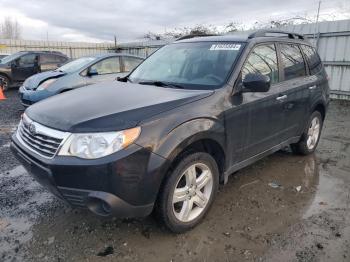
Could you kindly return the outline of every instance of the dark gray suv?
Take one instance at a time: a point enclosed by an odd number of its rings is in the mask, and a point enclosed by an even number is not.
[[[55,194],[76,207],[86,208],[98,215],[125,217],[146,216],[154,210],[160,220],[173,232],[183,232],[198,224],[212,205],[220,183],[226,183],[230,174],[286,146],[291,146],[293,152],[306,155],[316,151],[329,101],[329,90],[327,76],[317,52],[301,35],[277,31],[259,31],[247,37],[239,36],[218,36],[195,38],[177,41],[158,50],[127,76],[116,81],[90,86],[55,96],[29,107],[24,114],[17,131],[12,137],[13,152],[33,176]]]

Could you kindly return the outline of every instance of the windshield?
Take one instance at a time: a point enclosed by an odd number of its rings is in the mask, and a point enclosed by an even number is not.
[[[242,48],[243,44],[235,42],[193,42],[191,43],[176,43],[163,47],[147,59],[128,77],[131,82],[145,83],[148,82],[161,82],[171,84],[175,84],[184,88],[193,89],[216,89],[224,84],[239,53]]]
[[[65,72],[67,73],[70,73],[80,69],[81,68],[96,59],[95,57],[82,57],[65,64],[57,69],[55,70]]]
[[[18,58],[22,55],[24,54],[21,52],[17,52],[19,53],[15,53],[7,56],[1,59],[1,63],[5,64],[14,60]]]

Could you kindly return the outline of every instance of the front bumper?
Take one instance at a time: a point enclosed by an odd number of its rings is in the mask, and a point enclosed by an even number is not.
[[[28,90],[23,87],[23,84],[19,89],[19,94],[21,101],[22,105],[25,107],[27,107],[35,103],[51,96],[54,95],[54,94],[46,90],[37,91],[35,90]]]
[[[51,159],[44,158],[30,151],[19,142],[14,134],[12,138],[11,148],[16,157],[33,177],[41,184],[46,187],[54,194],[60,198],[65,200],[73,206],[81,208],[87,208],[96,214],[104,216],[129,217],[140,217],[149,215],[153,208],[164,173],[168,165],[167,160],[137,145],[132,145],[125,149],[108,156],[99,159],[89,160],[72,157],[57,156]]]

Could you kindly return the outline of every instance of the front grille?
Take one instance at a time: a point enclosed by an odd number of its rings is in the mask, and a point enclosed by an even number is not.
[[[21,121],[18,128],[17,132],[17,136],[19,139],[26,147],[42,156],[47,158],[51,158],[55,156],[61,145],[66,136],[66,133],[52,129],[46,127],[32,121],[28,117],[24,116]]]

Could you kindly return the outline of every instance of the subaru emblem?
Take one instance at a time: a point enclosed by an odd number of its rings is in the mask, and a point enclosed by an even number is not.
[[[34,124],[32,122],[29,126],[29,130],[32,135],[35,135],[36,133],[36,128]]]

